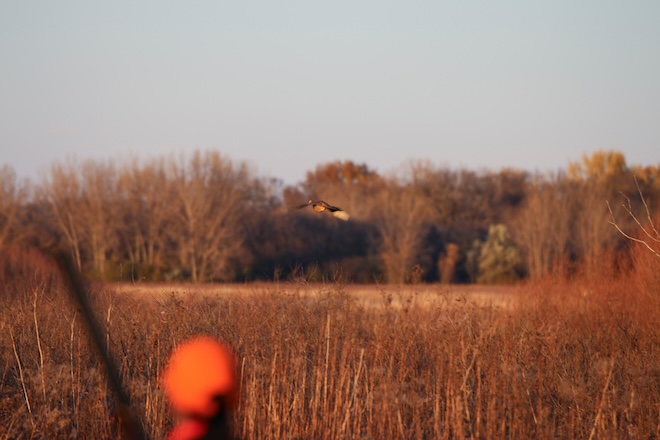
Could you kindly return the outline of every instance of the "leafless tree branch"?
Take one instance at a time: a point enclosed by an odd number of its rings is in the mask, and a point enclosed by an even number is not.
[[[660,252],[653,248],[650,243],[660,243],[660,235],[653,222],[650,210],[636,178],[635,181],[638,193],[643,204],[649,226],[645,227],[639,220],[636,215],[632,212],[632,204],[630,198],[622,194],[626,201],[622,205],[627,214],[628,214],[647,238],[645,239],[634,237],[623,231],[617,222],[609,202],[607,200],[607,206],[610,213],[610,219],[609,223],[613,225],[624,237],[634,242],[642,244],[655,255],[660,258]]]

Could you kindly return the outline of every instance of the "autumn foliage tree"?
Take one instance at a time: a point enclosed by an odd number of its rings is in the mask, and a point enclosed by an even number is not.
[[[609,216],[606,202],[618,191],[622,191],[628,185],[625,178],[627,168],[624,156],[620,152],[608,151],[598,151],[589,156],[585,154],[581,161],[570,163],[568,176],[574,188],[576,201],[574,218],[575,244],[581,257],[583,269],[586,273],[598,275],[601,268],[603,268],[602,260],[607,250],[615,247],[619,238],[607,222]]]
[[[336,161],[316,166],[315,170],[307,173],[305,181],[300,185],[300,189],[297,194],[298,199],[288,201],[294,206],[298,203],[307,201],[308,198],[317,199],[327,199],[333,204],[340,206],[352,215],[364,218],[369,216],[374,205],[370,201],[374,195],[382,189],[385,184],[384,179],[376,172],[363,163],[359,164],[352,161]]]

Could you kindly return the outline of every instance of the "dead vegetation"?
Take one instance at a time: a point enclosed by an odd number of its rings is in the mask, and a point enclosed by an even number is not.
[[[357,293],[337,285],[317,286],[313,296],[286,284],[265,284],[245,294],[215,296],[192,291],[185,296],[165,292],[157,295],[118,293],[98,284],[91,289],[94,311],[105,329],[105,347],[114,357],[133,409],[152,438],[162,438],[173,423],[157,379],[173,346],[194,334],[205,333],[226,339],[237,353],[242,395],[233,423],[240,438],[485,438],[657,438],[660,415],[660,328],[660,291],[656,271],[650,269],[614,279],[565,280],[556,278],[519,287],[514,306],[504,308],[451,297],[452,307],[441,306],[448,297],[440,292],[436,304],[418,301],[414,292],[392,292],[392,302],[383,293],[378,308],[360,301]],[[25,254],[32,264],[3,262],[0,320],[0,438],[117,438],[121,435],[103,372],[82,325],[81,318],[46,261]],[[399,297],[402,307],[392,305]]]

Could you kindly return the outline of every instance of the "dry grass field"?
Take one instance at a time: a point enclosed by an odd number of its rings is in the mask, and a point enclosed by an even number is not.
[[[140,284],[122,283],[106,284],[104,287],[113,293],[138,298],[160,300],[174,296],[180,298],[200,297],[220,299],[226,299],[238,297],[262,296],[274,291],[307,299],[312,302],[326,298],[329,293],[339,291],[353,299],[362,306],[378,308],[386,306],[401,309],[413,307],[448,307],[460,303],[484,307],[509,308],[518,302],[519,287],[503,285],[490,286],[478,285],[442,285],[438,284],[402,285],[395,286],[391,285],[323,283],[311,283],[301,280],[297,282],[276,283],[220,284],[147,283]]]
[[[236,351],[241,388],[240,402],[232,422],[238,438],[337,439],[464,439],[524,439],[658,438],[660,434],[660,291],[657,276],[647,274],[594,281],[557,279],[511,287],[419,285],[402,287],[296,283],[240,285],[94,285],[89,289],[97,317],[104,327],[105,347],[116,361],[133,409],[152,438],[163,438],[174,422],[159,385],[159,376],[173,346],[196,334],[210,334],[226,340]],[[113,399],[109,394],[102,368],[89,343],[81,317],[56,276],[45,267],[5,275],[0,308],[0,439],[41,438],[121,438]]]

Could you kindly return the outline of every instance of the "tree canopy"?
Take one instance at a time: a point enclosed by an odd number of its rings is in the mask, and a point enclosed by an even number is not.
[[[19,181],[9,165],[0,168],[0,248],[15,246],[65,249],[88,275],[103,280],[147,280],[244,281],[314,274],[316,278],[342,277],[352,282],[512,282],[525,277],[543,277],[559,267],[593,272],[612,269],[603,262],[627,259],[629,241],[611,225],[612,215],[619,219],[617,227],[634,237],[639,215],[657,225],[658,209],[637,196],[641,193],[651,202],[660,196],[660,165],[628,166],[622,152],[598,151],[551,174],[536,174],[514,169],[478,171],[440,167],[421,161],[403,168],[397,175],[381,175],[366,164],[343,160],[319,165],[297,185],[286,186],[276,179],[258,176],[244,163],[236,162],[213,150],[184,156],[157,158],[140,163],[119,164],[111,161],[57,162],[37,185]],[[351,213],[348,223],[310,210],[289,210],[311,198],[325,200]],[[608,210],[607,201],[623,196],[629,204],[612,203]]]

